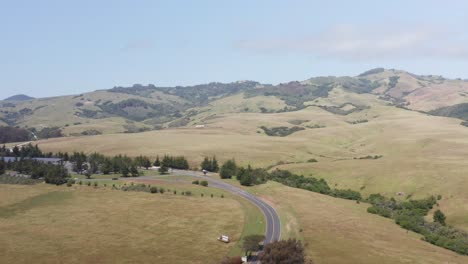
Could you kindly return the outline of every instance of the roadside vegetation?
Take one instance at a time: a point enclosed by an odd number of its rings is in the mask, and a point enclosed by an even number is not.
[[[249,166],[246,168],[238,168],[233,160],[228,160],[221,166],[221,178],[230,178],[234,175],[241,185],[248,186],[264,183],[268,180],[276,181],[290,187],[298,188],[327,195],[338,198],[350,200],[354,200],[358,203],[362,201],[367,202],[371,204],[367,211],[371,213],[394,219],[396,223],[405,229],[424,235],[424,240],[435,245],[449,249],[463,255],[468,255],[468,233],[462,230],[446,225],[445,220],[445,216],[439,209],[434,215],[434,222],[427,222],[424,218],[432,208],[436,205],[437,201],[434,196],[425,199],[397,202],[394,198],[389,199],[379,194],[372,194],[366,199],[363,198],[360,192],[349,189],[332,189],[324,179],[317,179],[313,177],[305,177],[301,175],[297,175],[285,170],[273,170],[271,173],[263,169],[253,169]]]

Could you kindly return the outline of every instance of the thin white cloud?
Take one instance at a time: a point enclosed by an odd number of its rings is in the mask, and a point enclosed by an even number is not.
[[[314,56],[347,60],[368,60],[412,58],[433,57],[439,58],[462,59],[468,59],[468,42],[463,38],[462,34],[426,27],[420,27],[408,29],[389,28],[379,27],[366,28],[351,26],[336,26],[328,30],[315,35],[311,35],[303,37],[286,37],[276,38],[254,39],[240,41],[237,46],[244,50],[260,52],[283,53],[290,53],[290,52],[314,55]]]

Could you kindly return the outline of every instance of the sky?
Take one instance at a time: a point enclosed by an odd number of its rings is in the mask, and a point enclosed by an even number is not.
[[[79,93],[119,86],[130,86],[136,83],[160,86],[189,85],[212,82],[230,82],[240,80],[252,80],[271,84],[328,75],[356,75],[372,68],[380,67],[400,69],[419,74],[439,74],[449,78],[468,78],[468,15],[468,1],[436,1],[429,0],[397,1],[355,1],[243,0],[229,1],[217,0],[121,1],[115,0],[85,1],[24,1],[20,0],[10,1],[0,0],[0,98],[22,93],[36,97],[45,97]]]

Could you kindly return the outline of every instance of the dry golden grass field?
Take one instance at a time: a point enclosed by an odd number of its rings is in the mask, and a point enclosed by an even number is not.
[[[434,246],[421,240],[420,235],[401,228],[389,219],[367,213],[368,204],[357,204],[353,201],[339,199],[303,190],[287,187],[278,183],[271,182],[254,187],[251,191],[271,202],[282,215],[294,215],[297,222],[293,220],[283,223],[283,229],[289,225],[301,229],[300,236],[305,244],[307,256],[315,261],[314,263],[360,263],[364,264],[385,263],[431,263],[435,264],[444,263],[468,263],[468,256],[462,256],[448,250]]]
[[[243,230],[244,216],[242,204],[228,196],[224,198],[194,195],[190,197],[170,193],[160,194],[129,192],[84,186],[60,187],[42,184],[31,186],[5,185],[1,184],[0,191],[0,263],[218,263],[220,259],[234,249]],[[215,239],[222,233],[231,235],[234,242],[229,244],[221,243]]]
[[[448,223],[462,229],[468,230],[468,137],[468,128],[460,125],[460,120],[442,117],[437,117],[393,107],[371,95],[359,95],[336,89],[326,98],[307,103],[311,106],[300,111],[280,113],[238,113],[234,106],[239,97],[226,98],[226,105],[212,105],[218,112],[214,115],[203,112],[193,118],[193,124],[205,124],[204,128],[197,129],[192,126],[133,134],[111,134],[99,136],[60,138],[37,142],[45,151],[82,151],[90,153],[95,151],[110,155],[118,154],[154,156],[168,154],[186,156],[193,167],[197,167],[205,156],[215,155],[221,162],[234,157],[239,164],[263,167],[287,169],[300,174],[326,179],[330,185],[341,189],[350,188],[361,192],[365,196],[377,192],[400,199],[421,198],[430,195],[442,195],[439,208],[446,214]],[[283,228],[283,237],[297,237],[307,242],[307,253],[320,263],[366,263],[468,263],[467,259],[447,250],[435,247],[420,240],[420,236],[402,229],[390,220],[366,213],[367,205],[331,198],[270,183],[250,190],[262,194],[278,208]],[[297,123],[306,129],[284,137],[268,137],[259,126],[273,127],[286,126],[291,127]],[[368,106],[368,109],[345,115],[332,114],[315,105],[339,106],[344,103]],[[382,155],[377,159],[359,159],[368,156]],[[351,124],[358,120],[368,120],[363,123]],[[308,162],[314,158],[319,162]],[[317,125],[322,128],[310,128]]]

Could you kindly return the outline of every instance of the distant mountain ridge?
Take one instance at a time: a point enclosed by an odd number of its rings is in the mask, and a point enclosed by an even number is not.
[[[21,94],[16,94],[18,95],[14,95],[10,97],[3,99],[3,101],[25,101],[35,99],[34,97],[31,97],[27,95]]]
[[[348,110],[335,110],[336,106],[348,104],[363,110],[371,97],[381,101],[388,105],[432,114],[459,118],[468,114],[468,109],[459,107],[454,111],[437,111],[452,106],[468,103],[468,82],[460,79],[449,79],[435,75],[418,75],[399,70],[375,68],[353,77],[347,76],[338,77],[332,76],[316,77],[301,81],[293,81],[276,85],[264,84],[253,81],[241,81],[229,83],[220,83],[216,82],[191,86],[161,87],[137,84],[130,87],[116,87],[106,90],[99,90],[85,94],[36,99],[25,95],[17,95],[0,102],[0,125],[41,128],[48,127],[58,127],[64,130],[65,134],[76,135],[87,134],[86,131],[98,131],[103,133],[134,132],[171,127],[189,126],[203,123],[225,113],[275,113],[297,111],[315,105],[326,110],[334,109],[335,113],[344,113]],[[339,90],[356,95],[360,102],[344,101],[334,106],[325,106],[317,105],[317,100],[327,98],[331,92]]]

